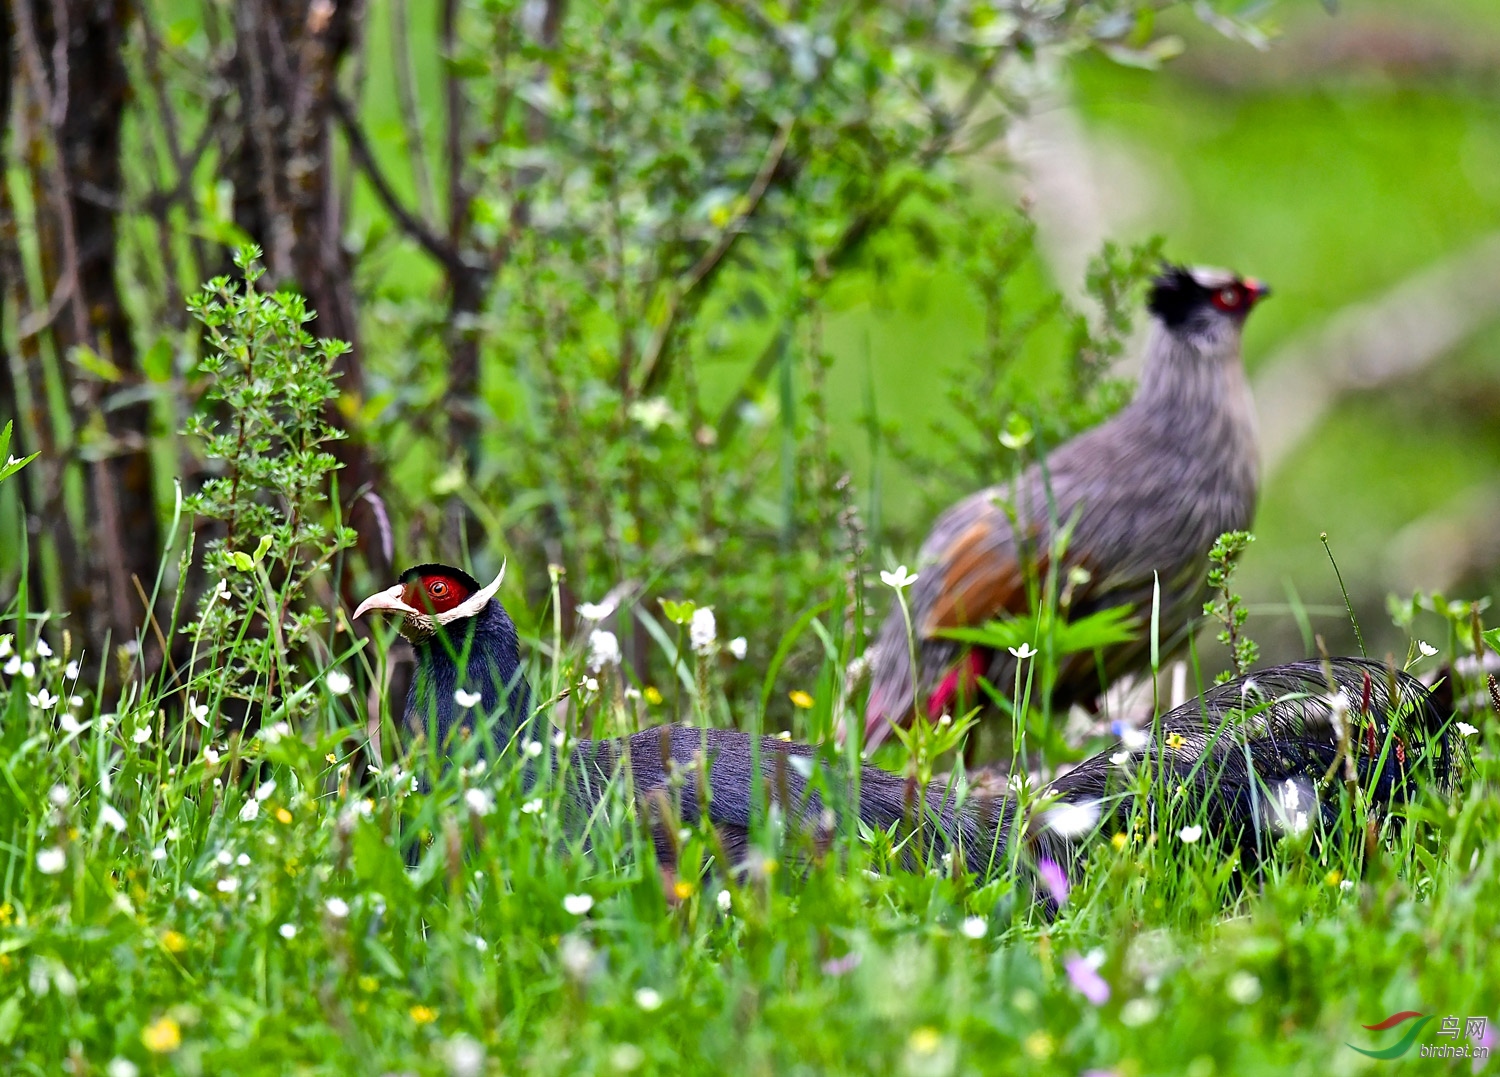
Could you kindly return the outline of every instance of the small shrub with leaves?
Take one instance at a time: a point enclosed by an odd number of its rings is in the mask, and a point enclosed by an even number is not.
[[[214,526],[200,558],[215,581],[199,602],[197,618],[186,630],[211,644],[263,640],[259,654],[270,661],[259,669],[247,664],[233,672],[231,680],[285,679],[284,661],[328,619],[320,605],[303,601],[315,576],[328,570],[337,554],[354,542],[354,531],[340,523],[331,507],[337,505],[336,461],[326,446],[345,435],[328,421],[328,408],[338,392],[332,366],[346,346],[340,341],[315,339],[306,328],[314,315],[295,292],[265,292],[256,286],[263,274],[257,248],[244,247],[235,256],[243,277],[212,279],[190,303],[192,314],[203,324],[208,351],[199,368],[209,378],[200,413],[187,420],[186,434],[201,439],[203,454],[218,472],[187,500],[186,509]],[[255,631],[246,621],[254,614]]]

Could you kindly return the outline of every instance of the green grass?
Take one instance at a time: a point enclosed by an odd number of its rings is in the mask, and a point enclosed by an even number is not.
[[[1382,1067],[1347,1048],[1395,1041],[1358,1028],[1402,1009],[1461,1018],[1485,1014],[1500,985],[1490,941],[1500,929],[1496,762],[1484,750],[1452,796],[1424,793],[1363,864],[1363,841],[1312,832],[1282,841],[1264,874],[1243,885],[1212,834],[1190,845],[1177,836],[1193,809],[1140,818],[1131,835],[1100,842],[1055,920],[1005,873],[994,881],[883,869],[879,846],[844,835],[823,855],[769,825],[747,878],[712,871],[713,834],[685,831],[679,875],[660,875],[621,795],[588,828],[588,845],[563,819],[558,785],[522,789],[511,755],[485,768],[469,754],[418,792],[410,770],[388,766],[364,788],[350,787],[349,753],[365,729],[362,702],[330,690],[325,670],[304,673],[312,690],[295,731],[243,740],[210,710],[204,727],[166,723],[153,696],[108,715],[66,700],[73,692],[56,628],[46,629],[57,653],[8,678],[0,696],[0,1066],[7,1073],[407,1073],[1117,1073],[1346,1073]],[[628,697],[607,676],[598,695],[577,691],[596,729],[625,728],[670,717],[670,705]],[[1078,959],[1094,963],[1110,997],[1089,1002],[1067,972]],[[697,669],[698,698],[711,699],[720,672],[711,661]],[[396,835],[418,836],[416,862],[407,865]],[[533,650],[532,683],[549,684],[553,673]],[[577,684],[578,668],[567,655],[560,679]],[[836,684],[845,654],[822,671]],[[405,765],[432,775],[424,755]]]

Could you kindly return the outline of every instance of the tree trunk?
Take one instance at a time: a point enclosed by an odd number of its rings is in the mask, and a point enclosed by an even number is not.
[[[85,616],[89,636],[97,647],[107,629],[117,643],[133,639],[144,615],[132,576],[149,590],[162,554],[148,444],[150,409],[144,401],[113,406],[100,379],[76,375],[67,358],[78,348],[91,349],[120,373],[119,383],[132,387],[139,375],[131,329],[115,280],[117,245],[115,212],[122,190],[121,133],[130,88],[123,52],[130,15],[129,3],[117,0],[16,0],[9,12],[19,32],[14,35],[32,69],[30,87],[34,114],[51,127],[56,156],[49,166],[33,156],[32,183],[37,196],[39,254],[49,302],[66,296],[51,329],[67,381],[74,424],[74,455],[83,468],[89,540],[83,566],[63,566],[69,611]],[[43,384],[33,382],[31,392],[44,393]]]
[[[343,211],[334,177],[332,106],[340,65],[352,47],[362,12],[360,4],[310,0],[238,0],[233,9],[237,51],[228,76],[237,84],[238,115],[228,129],[225,151],[226,170],[234,184],[234,212],[237,223],[263,248],[270,284],[297,288],[318,314],[311,330],[319,337],[343,339],[353,346],[337,363],[344,398],[358,402],[363,394],[358,322],[350,259],[342,243]],[[376,521],[360,494],[378,488],[379,470],[370,448],[352,436],[331,448],[341,462],[340,491],[347,517],[360,532],[360,548],[376,572],[389,572]],[[329,420],[343,430],[349,425],[334,407]]]

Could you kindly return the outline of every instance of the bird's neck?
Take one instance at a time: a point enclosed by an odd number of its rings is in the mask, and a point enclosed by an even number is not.
[[[495,747],[503,748],[531,714],[531,693],[522,668],[517,634],[508,617],[493,603],[475,617],[443,627],[416,645],[417,669],[407,699],[407,723],[412,732],[424,732],[438,745],[446,744],[458,729],[488,728]]]
[[[1252,394],[1243,368],[1238,333],[1203,347],[1178,339],[1159,326],[1154,326],[1148,361],[1131,407],[1133,419],[1189,452],[1225,453],[1253,468],[1257,453],[1257,433]]]

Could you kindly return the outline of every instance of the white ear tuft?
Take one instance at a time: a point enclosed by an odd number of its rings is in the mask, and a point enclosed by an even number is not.
[[[454,621],[477,615],[497,593],[504,579],[506,568],[506,562],[502,562],[502,567],[492,583],[453,608],[436,616],[434,620],[439,624],[448,624]]]

